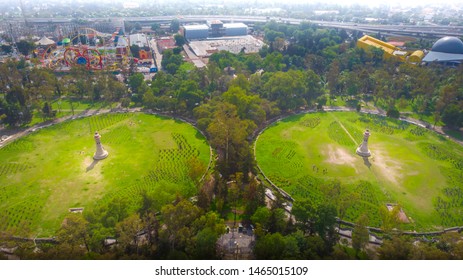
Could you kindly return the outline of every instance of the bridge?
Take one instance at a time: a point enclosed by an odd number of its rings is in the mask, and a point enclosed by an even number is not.
[[[266,22],[270,20],[294,25],[298,25],[305,22],[328,28],[343,29],[352,31],[354,30],[361,31],[365,33],[376,33],[380,32],[386,35],[397,35],[419,37],[438,38],[446,36],[450,36],[463,37],[463,26],[420,25],[394,25],[372,24],[364,24],[348,22],[341,22],[325,21],[291,18],[272,18],[260,16],[241,16],[219,15],[187,15],[183,16],[164,16],[142,17],[94,18],[86,18],[82,20],[90,22],[102,22],[110,20],[112,22],[138,22],[142,24],[159,23],[168,23],[175,19],[179,20],[180,23],[204,22],[210,20],[220,20],[226,22],[241,22],[249,24]],[[28,18],[26,23],[39,25],[48,24],[60,24],[73,23],[77,19],[67,18]],[[23,18],[10,19],[9,22],[24,22]]]

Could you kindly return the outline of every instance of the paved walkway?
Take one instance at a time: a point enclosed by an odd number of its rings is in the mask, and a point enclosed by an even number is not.
[[[441,126],[434,126],[424,121],[408,117],[400,117],[399,119],[419,126],[433,131],[439,134],[443,135],[447,138],[463,146],[463,141],[457,139],[453,137],[446,134]],[[325,105],[324,110],[328,112],[333,111],[352,111],[352,112],[356,111],[355,109],[343,106],[326,106]],[[386,116],[386,115],[385,111],[377,108],[378,109],[363,109],[359,112],[377,115]]]
[[[156,65],[156,66],[158,69],[158,71],[160,71],[162,67],[161,68],[162,57],[161,53],[160,53],[156,43],[156,41],[155,39],[151,39],[149,43],[151,48],[154,52],[154,57]]]
[[[7,136],[7,140],[0,142],[0,147],[1,147],[8,143],[37,130],[52,125],[71,119],[80,118],[110,112],[138,112],[143,111],[141,107],[137,108],[125,109],[119,107],[111,109],[93,109],[85,110],[77,114],[68,116],[37,124],[31,127],[25,128],[6,129],[5,127],[0,127],[0,137]],[[463,142],[446,134],[441,126],[432,126],[428,123],[423,121],[407,117],[401,117],[400,119],[428,129],[434,131],[463,146]],[[324,106],[323,110],[328,112],[335,111],[355,112],[355,109],[343,106]],[[360,112],[378,115],[386,116],[384,111],[380,109],[370,110],[372,109],[362,109]],[[316,110],[304,110],[296,113],[305,113],[316,112]]]
[[[185,44],[183,47],[184,50],[188,57],[191,61],[197,68],[201,68],[206,67],[206,64],[197,56],[192,52],[188,46],[188,45]]]
[[[44,122],[25,128],[21,128],[7,129],[4,127],[0,128],[0,137],[7,136],[8,138],[7,140],[0,142],[0,148],[6,144],[37,130],[66,121],[67,120],[81,118],[90,116],[100,114],[111,112],[138,112],[142,110],[140,108],[123,109],[119,107],[118,108],[108,109],[93,109],[85,110],[77,114],[67,116]]]

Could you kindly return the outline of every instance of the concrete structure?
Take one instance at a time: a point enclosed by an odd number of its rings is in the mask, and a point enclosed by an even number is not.
[[[393,45],[367,35],[366,35],[357,40],[357,47],[361,48],[367,51],[372,47],[377,48],[378,48],[384,51],[384,58],[397,58],[402,61],[406,61],[405,60],[407,53],[407,52],[400,51],[398,48]]]
[[[367,35],[357,40],[357,47],[364,49],[365,51],[369,51],[372,48],[378,48],[384,51],[383,57],[386,59],[396,59],[402,62],[420,63],[424,55],[421,51],[416,51],[412,53],[404,51],[397,47],[391,44]]]
[[[250,35],[245,36],[229,37],[224,37],[215,39],[211,39],[198,41],[193,41],[188,44],[191,49],[198,57],[207,57],[215,53],[219,52],[223,50],[228,51],[232,53],[237,54],[243,51],[246,53],[257,53],[265,44],[260,40]]]
[[[363,141],[359,146],[356,151],[357,154],[363,157],[370,157],[371,155],[371,153],[369,149],[368,148],[368,141],[370,134],[368,129],[364,132],[364,136]]]
[[[135,45],[136,45],[141,48],[149,47],[148,41],[146,35],[144,34],[131,34],[133,35],[129,35],[129,40],[130,46]]]
[[[224,36],[243,36],[247,35],[248,31],[247,32],[248,28],[244,23],[228,23],[223,25],[225,31]]]
[[[188,40],[201,39],[206,39],[209,35],[209,28],[207,25],[203,24],[201,25],[191,25],[183,26],[183,33],[184,37]]]
[[[163,37],[156,40],[156,42],[157,46],[160,53],[162,53],[166,50],[169,49],[173,49],[176,47],[174,38],[172,37]]]
[[[425,55],[423,51],[419,50],[417,50],[410,55],[408,59],[408,62],[412,63],[416,63],[416,64],[420,63]]]
[[[443,37],[434,43],[430,52],[423,58],[423,62],[429,63],[433,62],[442,64],[453,65],[460,65],[463,61],[463,42],[459,38],[455,37]]]
[[[225,35],[225,31],[223,22],[219,20],[215,20],[211,21],[208,21],[207,24],[209,27],[209,37],[222,37]]]
[[[55,44],[55,41],[52,40],[44,36],[38,41],[34,43],[38,46],[49,46]]]
[[[108,156],[108,152],[102,147],[100,139],[101,137],[98,132],[95,132],[94,137],[96,144],[96,151],[93,157],[96,160],[100,160],[104,159]]]
[[[236,36],[243,36],[247,35],[248,31],[248,27],[243,23],[229,23],[225,24],[218,20],[211,21],[207,21],[207,25],[186,25],[182,27],[182,32],[184,36],[187,40],[197,40],[210,38],[214,38]]]

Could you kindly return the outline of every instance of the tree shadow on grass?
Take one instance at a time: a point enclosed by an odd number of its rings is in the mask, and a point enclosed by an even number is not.
[[[91,171],[96,165],[99,161],[100,160],[96,160],[94,159],[92,163],[88,166],[87,165],[86,172],[87,172]]]

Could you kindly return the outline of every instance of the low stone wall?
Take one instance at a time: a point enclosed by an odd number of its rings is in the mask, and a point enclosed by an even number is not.
[[[23,237],[13,236],[12,239],[14,240],[28,242],[41,243],[41,244],[46,243],[51,243],[55,244],[59,242],[54,238],[56,237],[42,238],[27,238]]]

